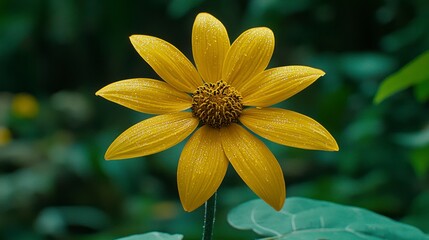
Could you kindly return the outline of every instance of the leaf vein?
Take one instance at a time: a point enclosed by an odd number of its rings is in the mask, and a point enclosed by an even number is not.
[[[256,219],[255,218],[255,211],[252,211],[251,214],[251,220],[255,225],[257,227],[267,232],[274,234],[275,236],[279,236],[283,235],[281,233],[269,228],[265,227],[258,223]]]

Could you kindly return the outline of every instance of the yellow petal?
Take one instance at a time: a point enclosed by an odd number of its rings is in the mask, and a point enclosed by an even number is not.
[[[226,29],[220,21],[208,13],[199,13],[195,20],[192,32],[192,49],[195,63],[200,74],[206,82],[215,82],[221,80],[221,71],[226,54],[230,46],[228,35]]]
[[[282,101],[296,94],[311,84],[320,77],[325,74],[322,70],[304,66],[286,66],[284,67],[280,67],[267,70],[259,74],[246,83],[240,90],[243,97],[243,104],[249,106],[267,107]]]
[[[239,175],[248,186],[261,198],[275,209],[278,210],[282,208],[285,198],[286,193],[284,179],[282,171],[278,162],[269,149],[265,146],[263,142],[258,139],[246,130],[237,124],[231,124],[230,126],[221,128],[222,146],[229,161]]]
[[[273,108],[265,108],[261,109],[253,108],[243,110],[240,120],[245,126],[257,134],[269,140],[283,145],[306,149],[317,150],[338,151],[338,146],[335,140],[331,135],[324,127],[314,120],[304,115],[288,110]]]
[[[190,61],[175,47],[169,43],[161,39],[155,37],[143,35],[134,35],[129,38],[134,47],[140,55],[154,70],[161,78],[180,91],[189,92],[195,91],[198,86],[202,85],[202,81],[197,71]]]
[[[177,176],[179,194],[183,206],[186,211],[193,211],[204,203],[213,195],[220,185],[226,173],[228,165],[228,161],[225,156],[220,138],[220,133],[219,129],[215,129],[207,126],[203,126],[189,139],[182,152],[179,162]]]
[[[198,125],[198,120],[192,116],[192,113],[188,112],[177,112],[179,113],[174,113],[156,116],[145,120],[138,123],[128,129],[115,139],[106,152],[105,157],[108,160],[112,160],[139,157],[159,152],[169,148],[179,143],[192,133]]]
[[[137,78],[135,79],[131,79],[115,82],[104,87],[97,92],[96,95],[104,97],[106,99],[124,106],[137,111],[153,114],[161,114],[181,111],[190,108],[192,104],[192,98],[187,94],[183,92],[179,92],[168,84],[164,82],[156,80],[144,78]]]
[[[241,34],[234,42],[231,47],[226,56],[222,72],[222,79],[233,86],[239,91],[241,90],[241,86],[257,74],[263,71],[268,65],[274,49],[274,35],[270,29],[263,27],[250,29]]]

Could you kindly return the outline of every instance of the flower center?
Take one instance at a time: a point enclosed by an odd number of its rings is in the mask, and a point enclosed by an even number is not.
[[[198,117],[203,124],[206,124],[214,128],[218,128],[230,125],[232,123],[237,122],[243,108],[242,102],[242,97],[239,92],[225,82],[221,80],[215,83],[204,83],[204,85],[197,88],[197,89],[193,94],[192,110],[193,116]]]

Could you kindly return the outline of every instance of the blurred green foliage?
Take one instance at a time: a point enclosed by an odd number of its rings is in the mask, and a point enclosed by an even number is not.
[[[429,191],[429,114],[427,101],[418,101],[408,88],[373,106],[373,99],[382,80],[429,49],[429,2],[425,0],[356,0],[344,1],[322,0],[238,0],[191,0],[124,0],[1,0],[0,5],[0,239],[79,239],[88,240],[109,239],[151,231],[181,233],[188,239],[200,239],[203,210],[185,214],[178,200],[176,181],[176,167],[183,143],[164,152],[142,158],[123,161],[104,161],[103,154],[113,139],[129,126],[148,117],[93,96],[96,90],[109,83],[133,77],[158,77],[133,49],[127,37],[133,34],[153,35],[171,42],[191,59],[191,29],[196,14],[203,11],[210,12],[225,24],[232,40],[249,27],[269,26],[276,35],[276,48],[270,67],[301,64],[323,69],[327,74],[311,86],[279,106],[311,116],[328,129],[339,142],[340,152],[332,153],[294,149],[266,142],[283,167],[289,196],[308,197],[363,207],[411,224],[429,233],[427,202]],[[236,231],[226,223],[226,213],[236,205],[256,197],[231,168],[219,191],[217,220],[215,227],[215,239],[248,239],[255,236]],[[427,84],[420,91],[428,91]]]
[[[414,86],[416,87],[416,96],[419,100],[424,101],[429,98],[429,90],[425,88],[429,87],[429,84],[426,83],[429,82],[429,72],[428,68],[429,64],[429,50],[422,54],[415,59],[410,63],[405,66],[399,71],[391,75],[382,82],[380,87],[375,97],[374,102],[379,103],[386,98],[399,91],[406,89],[407,87]]]

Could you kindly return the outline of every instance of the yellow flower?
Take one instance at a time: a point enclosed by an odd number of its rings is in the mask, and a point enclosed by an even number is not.
[[[9,129],[0,125],[0,148],[3,144],[4,145],[8,144],[11,140],[12,139],[12,135]]]
[[[327,130],[313,119],[292,111],[276,108],[266,108],[292,96],[308,86],[325,73],[320,70],[303,66],[285,66],[266,70],[274,49],[274,35],[270,29],[263,27],[249,29],[240,35],[231,45],[225,28],[219,20],[207,13],[200,13],[196,18],[192,32],[192,50],[196,68],[177,48],[165,41],[155,37],[143,35],[134,35],[130,37],[131,42],[139,54],[165,82],[146,78],[140,78],[124,80],[113,83],[99,90],[96,94],[114,102],[137,111],[158,115],[142,121],[123,132],[109,147],[104,158],[109,160],[138,157],[160,152],[177,144],[189,136],[200,125],[202,126],[192,135],[182,151],[178,165],[177,176],[179,196],[185,211],[192,211],[200,206],[212,196],[221,184],[230,163],[246,184],[261,198],[278,211],[283,205],[286,193],[282,170],[277,160],[264,143],[243,127],[269,140],[283,145],[307,149],[338,151],[338,146],[335,140]]]
[[[21,93],[14,95],[12,102],[12,109],[13,113],[20,117],[25,118],[35,118],[37,115],[39,111],[39,105],[37,100],[33,95],[26,93]]]

